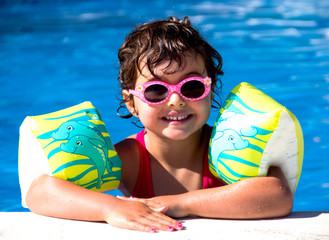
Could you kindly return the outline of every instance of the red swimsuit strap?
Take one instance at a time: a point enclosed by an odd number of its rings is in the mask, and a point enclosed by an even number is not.
[[[145,140],[144,138],[145,130],[142,130],[141,132],[137,134],[136,138],[138,145],[139,153],[140,157],[139,172],[138,178],[132,195],[135,197],[145,198],[149,198],[154,197],[153,187],[152,182],[152,176],[149,155],[145,145]]]
[[[144,137],[145,133],[145,130],[143,130],[137,134],[136,138],[139,151],[140,159],[140,164],[138,178],[134,190],[132,194],[135,197],[146,198],[150,198],[154,197],[154,194],[152,180],[152,175],[149,155],[145,145],[145,141]],[[203,189],[217,187],[222,186],[225,184],[218,179],[210,172],[208,164],[208,152],[206,152],[203,165]]]

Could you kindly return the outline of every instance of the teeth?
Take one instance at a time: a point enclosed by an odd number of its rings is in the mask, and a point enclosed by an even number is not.
[[[183,120],[187,118],[189,116],[181,116],[177,117],[169,116],[165,118],[166,120],[175,121]]]

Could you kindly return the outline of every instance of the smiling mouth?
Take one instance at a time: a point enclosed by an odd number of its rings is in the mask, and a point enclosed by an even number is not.
[[[169,121],[183,121],[188,119],[193,115],[183,115],[185,116],[180,116],[174,117],[176,116],[171,116],[163,117],[164,120]]]

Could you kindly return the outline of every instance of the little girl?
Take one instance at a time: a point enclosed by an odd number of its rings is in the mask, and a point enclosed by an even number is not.
[[[123,101],[130,113],[139,119],[145,128],[139,133],[126,138],[115,146],[122,163],[122,180],[120,189],[127,197],[117,197],[88,190],[69,182],[46,175],[36,178],[28,191],[26,202],[31,211],[48,216],[93,221],[105,221],[114,226],[136,230],[154,232],[158,230],[170,231],[183,229],[182,224],[173,218],[196,216],[216,218],[247,219],[278,217],[290,214],[293,203],[293,198],[281,169],[276,167],[271,167],[267,177],[251,178],[229,185],[212,176],[208,168],[208,145],[212,128],[206,124],[209,116],[216,87],[221,88],[221,82],[218,77],[222,74],[222,59],[218,52],[209,45],[192,26],[187,16],[183,21],[172,17],[167,20],[151,22],[141,26],[130,33],[119,51],[120,69],[119,79],[122,89]]]

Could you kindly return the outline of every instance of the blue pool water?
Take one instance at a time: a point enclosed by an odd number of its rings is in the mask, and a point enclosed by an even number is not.
[[[25,211],[20,205],[20,194],[17,169],[18,130],[25,116],[43,114],[71,106],[87,100],[91,101],[101,112],[114,143],[139,130],[127,120],[119,118],[116,114],[119,100],[117,77],[118,70],[117,51],[123,41],[126,34],[137,24],[174,15],[179,17],[190,16],[192,22],[208,40],[223,56],[225,75],[222,79],[224,83],[222,98],[239,82],[246,81],[261,89],[292,111],[298,118],[304,131],[305,153],[302,175],[295,196],[294,211],[329,210],[329,47],[329,2],[325,0],[230,0],[218,2],[213,0],[178,0],[140,1],[124,0],[120,1],[40,0],[11,1],[0,0],[0,164],[0,211]],[[213,125],[217,112],[211,115],[209,123]]]

